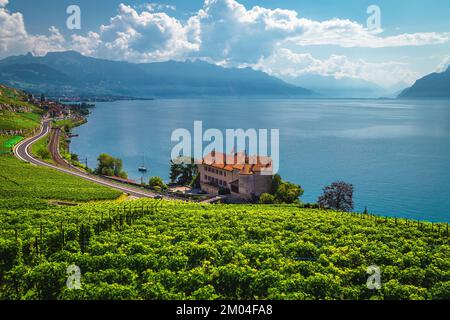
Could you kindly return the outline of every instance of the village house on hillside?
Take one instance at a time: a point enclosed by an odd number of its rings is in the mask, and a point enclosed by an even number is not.
[[[272,161],[270,157],[250,157],[242,153],[231,155],[220,153],[213,151],[204,158],[198,166],[200,177],[200,186],[203,191],[213,195],[218,195],[224,192],[229,193],[233,197],[239,199],[252,201],[264,193],[270,192],[272,180]]]

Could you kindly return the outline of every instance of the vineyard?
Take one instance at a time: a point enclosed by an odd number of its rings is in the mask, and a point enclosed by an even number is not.
[[[303,208],[295,205],[216,205],[154,200],[116,201],[122,193],[60,172],[23,163],[9,156],[0,156],[0,299],[25,300],[50,299],[105,300],[136,299],[338,299],[450,299],[450,252],[448,224],[435,224],[402,219],[378,217],[366,214],[353,214]],[[6,110],[0,111],[0,130],[19,130],[36,128],[39,124],[38,113],[12,112]],[[17,91],[0,86],[0,104],[23,104],[23,108],[30,108]],[[367,284],[369,266],[379,266],[381,273],[381,289],[369,291]],[[77,266],[81,272],[81,289],[73,290],[67,286],[69,266]],[[15,143],[21,138],[16,133],[0,136],[0,144]],[[48,140],[44,138],[34,145],[33,151],[45,150]]]
[[[299,208],[294,206],[234,205],[209,205],[151,200],[136,200],[125,204],[116,202],[90,203],[75,207],[38,209],[1,210],[0,221],[2,228],[0,236],[0,297],[4,299],[450,299],[450,250],[447,226],[371,216]],[[367,266],[378,265],[381,271],[382,288],[376,292],[366,288]],[[81,290],[70,290],[66,285],[67,269],[72,264],[81,269]]]
[[[38,127],[40,122],[40,114],[41,110],[25,101],[27,97],[26,94],[17,90],[0,85],[0,132],[4,132],[20,130],[29,132]]]
[[[0,208],[12,209],[23,208],[40,208],[48,206],[48,200],[61,200],[79,202],[95,200],[109,200],[118,198],[121,193],[117,191],[59,172],[46,168],[37,167],[32,165],[23,163],[16,159],[8,156],[0,156]]]
[[[6,131],[11,130],[9,131],[22,130],[31,130],[39,127],[40,122],[37,114],[31,113],[19,113],[4,111],[0,111],[0,130]]]

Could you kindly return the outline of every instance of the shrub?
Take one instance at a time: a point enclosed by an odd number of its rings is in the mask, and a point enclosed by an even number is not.
[[[273,195],[266,193],[265,193],[261,195],[259,201],[260,204],[274,204],[275,202],[275,197]]]

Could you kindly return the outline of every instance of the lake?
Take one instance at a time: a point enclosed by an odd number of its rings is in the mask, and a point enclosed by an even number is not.
[[[104,152],[124,160],[124,168],[132,179],[141,180],[141,175],[137,169],[142,163],[143,154],[149,171],[144,178],[146,182],[150,176],[159,176],[168,179],[171,150],[175,143],[170,142],[172,131],[178,128],[193,130],[194,120],[202,120],[204,128],[233,129],[280,129],[280,173],[283,179],[299,184],[305,189],[303,202],[315,202],[325,185],[341,179],[355,186],[355,209],[362,212],[366,206],[371,213],[433,221],[450,222],[450,101],[345,100],[288,100],[266,99],[217,99],[198,99],[139,101],[125,101],[97,103],[86,124],[73,130],[80,136],[72,139],[71,152],[79,154],[80,158],[87,157],[90,167],[95,167],[98,155]]]

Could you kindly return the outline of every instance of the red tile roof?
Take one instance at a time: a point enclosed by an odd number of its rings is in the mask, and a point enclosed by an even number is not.
[[[240,175],[251,175],[256,173],[260,173],[263,169],[267,170],[271,170],[272,166],[272,160],[270,157],[254,156],[246,156],[244,152],[237,153],[233,154],[226,154],[213,151],[204,157],[201,163],[212,167],[218,169],[225,170],[231,172],[235,170],[239,171]]]

